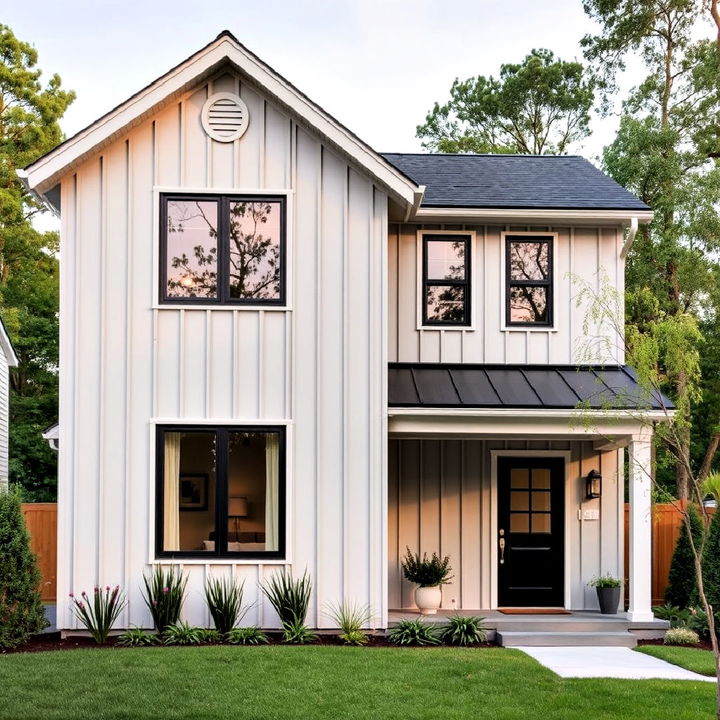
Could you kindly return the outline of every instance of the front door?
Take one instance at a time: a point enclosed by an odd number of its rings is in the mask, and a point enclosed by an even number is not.
[[[565,471],[563,458],[499,457],[497,462],[498,500],[498,535],[496,539],[498,550],[498,607],[562,607],[564,603],[564,487]]]

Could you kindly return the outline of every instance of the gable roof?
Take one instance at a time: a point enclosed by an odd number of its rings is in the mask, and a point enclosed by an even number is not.
[[[565,156],[429,154],[384,153],[383,157],[427,190],[420,207],[506,208],[576,210],[622,210],[649,211],[648,206],[581,156]]]
[[[4,324],[0,318],[0,346],[9,367],[18,367],[19,362]]]
[[[364,170],[393,196],[411,208],[416,202],[421,189],[400,170],[395,167],[241,44],[229,31],[224,30],[217,38],[87,127],[68,139],[17,174],[30,189],[52,205],[56,201],[50,192],[64,174],[123,135],[171,101],[213,74],[226,64],[234,66],[259,86],[281,106],[316,130],[334,148]]]

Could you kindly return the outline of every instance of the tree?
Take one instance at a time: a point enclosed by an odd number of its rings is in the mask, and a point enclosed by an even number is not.
[[[25,189],[17,178],[16,170],[27,165],[52,149],[63,139],[58,122],[75,96],[73,92],[62,90],[59,75],[53,75],[43,87],[35,49],[16,38],[8,26],[0,25],[0,293],[1,311],[20,361],[19,367],[11,371],[10,450],[10,481],[22,485],[31,499],[54,500],[55,456],[41,436],[42,430],[57,418],[58,322],[58,239],[56,233],[40,233],[32,227],[32,219],[44,209]]]
[[[693,606],[697,593],[697,579],[689,534],[692,533],[694,543],[697,548],[701,546],[704,529],[703,521],[695,508],[692,506],[688,509],[689,525],[683,524],[672,557],[668,580],[668,585],[665,591],[665,601],[669,604],[681,608],[687,608]]]
[[[589,135],[589,113],[594,101],[594,81],[584,75],[582,63],[557,59],[549,49],[534,49],[520,64],[502,64],[499,78],[480,76],[461,81],[456,79],[451,88],[449,101],[441,106],[437,102],[427,116],[424,124],[417,127],[417,136],[423,140],[423,147],[432,151],[455,153],[461,152],[484,153],[525,153],[529,154],[564,153],[573,144]]]
[[[41,578],[35,556],[30,549],[29,538],[22,512],[20,497],[18,492],[0,492],[0,648],[12,648],[27,641],[32,634],[39,633],[46,625],[39,589]]]
[[[708,534],[703,552],[703,564],[704,582],[709,603],[715,608],[720,608],[720,473],[713,473],[706,478],[702,487],[704,492],[712,496],[716,503],[716,508],[708,529]]]

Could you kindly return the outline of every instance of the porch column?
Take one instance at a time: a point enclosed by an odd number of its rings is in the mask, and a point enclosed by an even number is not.
[[[652,483],[651,452],[651,432],[649,429],[640,434],[632,436],[629,446],[629,561],[629,609],[627,614],[628,620],[642,622],[652,620],[653,616],[651,607],[652,569],[651,551],[652,547],[651,489]]]

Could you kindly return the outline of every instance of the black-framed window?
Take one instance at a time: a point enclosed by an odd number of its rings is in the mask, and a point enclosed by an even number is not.
[[[280,426],[186,426],[165,425],[157,427],[156,488],[156,557],[285,558],[285,428]]]
[[[422,289],[423,325],[462,326],[470,326],[470,271],[471,235],[450,234],[423,234],[422,239],[423,284]]]
[[[285,303],[286,203],[285,196],[205,195],[162,194],[160,206],[160,302],[166,303],[215,304],[260,304],[281,305]]]
[[[506,235],[506,325],[511,326],[553,326],[553,238],[549,236],[520,236]]]

